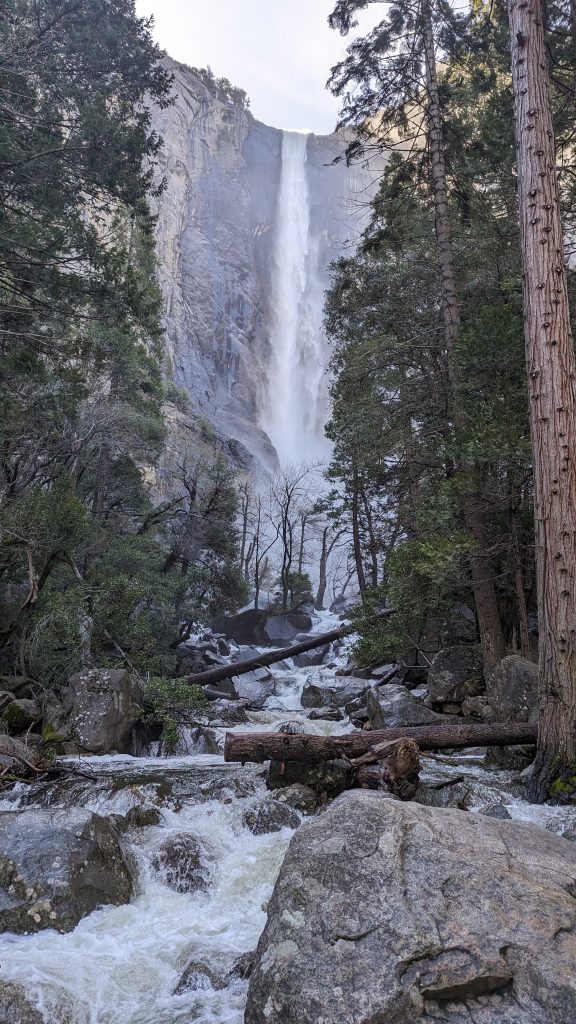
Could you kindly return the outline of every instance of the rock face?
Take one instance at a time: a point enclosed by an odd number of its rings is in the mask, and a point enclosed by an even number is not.
[[[501,660],[491,672],[487,681],[487,699],[491,709],[491,717],[493,721],[533,721],[537,719],[538,709],[538,666],[534,663],[515,655],[510,655]]]
[[[466,1024],[563,1024],[576,1020],[576,897],[576,850],[572,843],[529,825],[460,812],[398,803],[374,793],[360,791],[344,794],[326,812],[304,824],[294,835],[269,905],[268,922],[259,943],[248,996],[245,1024],[410,1024],[414,1021]]]
[[[64,932],[72,930],[81,919],[102,904],[120,905],[129,901],[132,894],[132,877],[123,855],[116,833],[108,821],[96,814],[75,808],[64,811],[55,809],[8,812],[0,814],[0,930],[23,934],[49,928]]]
[[[140,685],[127,670],[89,669],[74,675],[70,678],[64,706],[69,715],[69,726],[72,739],[83,749],[93,753],[124,752],[128,750],[133,727],[143,713],[143,693]]]
[[[175,105],[154,115],[154,127],[165,140],[161,170],[167,185],[158,202],[157,246],[160,284],[166,308],[166,348],[175,383],[192,399],[193,407],[223,436],[249,451],[258,465],[272,470],[276,465],[276,454],[259,421],[271,362],[270,331],[271,276],[274,265],[275,224],[281,171],[282,132],[258,122],[243,104],[216,94],[187,67],[168,60],[175,77]],[[367,190],[378,174],[379,167],[369,172],[361,162],[349,169],[332,161],[345,150],[346,135],[335,134],[323,137],[310,135],[307,144],[307,183],[310,195],[310,250],[317,253],[317,263],[323,274],[346,240],[360,237]],[[156,485],[160,494],[169,482],[169,468],[160,469]],[[353,197],[364,200],[361,209]]]

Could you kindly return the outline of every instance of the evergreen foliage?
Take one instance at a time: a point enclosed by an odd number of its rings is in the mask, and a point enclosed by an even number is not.
[[[155,163],[162,141],[151,128],[151,103],[166,106],[171,101],[171,77],[151,36],[149,21],[136,17],[133,0],[18,0],[0,5],[0,381],[3,414],[0,426],[0,661],[3,671],[27,674],[46,686],[58,686],[83,665],[127,664],[142,674],[173,675],[177,643],[190,631],[190,623],[245,599],[245,585],[236,568],[236,492],[231,470],[218,455],[204,456],[195,509],[183,481],[175,480],[172,496],[160,505],[152,503],[148,483],[163,457],[166,432],[162,403],[183,397],[162,382],[161,298],[155,277],[154,226],[147,199],[161,190]]]
[[[430,186],[431,150],[426,125],[427,88],[421,54],[426,3],[414,5],[399,1],[384,8],[387,16],[367,36],[352,43],[346,59],[332,71],[331,86],[343,99],[341,124],[358,128],[359,138],[349,149],[350,160],[369,147],[395,145],[373,204],[371,222],[358,253],[335,264],[325,320],[334,347],[333,416],[327,431],[335,446],[328,476],[334,485],[333,506],[356,533],[356,564],[364,604],[358,611],[358,657],[366,664],[425,646],[431,634],[442,643],[454,641],[453,609],[462,604],[476,610],[468,565],[478,558],[493,582],[506,645],[530,653],[527,618],[536,608],[532,503],[532,467],[523,338],[522,289],[514,168],[515,155],[506,13],[500,4],[461,15],[448,5],[435,2],[432,13],[436,46],[443,59],[439,80],[450,223],[461,326],[452,352],[447,350],[442,318],[443,284],[435,237],[435,213]],[[551,45],[561,71],[555,106],[560,124],[566,124],[567,35],[559,30]],[[364,2],[341,0],[332,14],[332,24],[346,33]],[[467,512],[472,502],[482,521],[482,544],[468,531]],[[369,623],[366,615],[385,602],[398,610],[390,619]],[[571,175],[565,166],[563,202],[570,206]],[[566,12],[551,12],[561,25]]]

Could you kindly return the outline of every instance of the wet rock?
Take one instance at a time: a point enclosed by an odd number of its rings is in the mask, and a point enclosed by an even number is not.
[[[346,794],[300,828],[293,837],[269,905],[267,925],[259,941],[246,1009],[245,1024],[366,1024],[370,1022],[472,1024],[563,1024],[576,1019],[576,902],[574,898],[576,847],[535,826],[393,801],[377,793],[356,791]]]
[[[338,707],[337,708],[321,707],[319,708],[313,708],[308,715],[309,720],[313,721],[317,720],[334,721],[342,721],[345,717],[345,713],[343,709]]]
[[[482,812],[485,816],[501,820],[510,820],[511,816],[504,805],[500,803],[495,803],[482,810]]]
[[[451,716],[446,716],[433,711],[413,696],[405,687],[391,684],[379,687],[371,688],[367,693],[366,707],[369,721],[372,729],[380,729],[448,722],[452,720]]]
[[[211,701],[210,706],[207,710],[210,725],[218,727],[246,723],[249,719],[244,706],[238,703],[220,700]]]
[[[1,721],[3,726],[10,735],[17,735],[25,731],[41,720],[42,716],[42,712],[39,705],[35,700],[23,698],[13,699],[13,695],[9,694],[9,700],[1,707]]]
[[[151,863],[168,887],[178,892],[185,893],[208,890],[209,874],[202,845],[192,833],[183,832],[169,835],[160,844],[155,851]]]
[[[308,680],[304,687],[301,699],[302,706],[306,708],[343,707],[351,701],[365,693],[370,687],[369,681],[352,677],[334,677],[330,675],[319,680]]]
[[[253,970],[256,953],[256,950],[252,950],[241,955],[236,962],[229,974],[229,978],[233,978],[238,977],[244,979],[249,978]]]
[[[478,645],[461,645],[440,650],[434,657],[428,673],[427,683],[429,695],[433,702],[444,704],[450,702],[461,703],[466,697],[476,697],[484,691],[482,651]]]
[[[292,642],[299,633],[309,633],[314,625],[314,619],[310,613],[303,611],[301,612],[293,612],[282,615],[269,616],[266,621],[264,629],[269,641],[279,646],[284,646]]]
[[[174,994],[179,994],[186,992],[205,991],[211,989],[217,991],[225,989],[229,983],[228,979],[223,977],[209,965],[197,960],[192,960],[186,967],[174,990]]]
[[[160,809],[153,806],[137,805],[129,810],[126,815],[114,814],[107,815],[107,819],[118,834],[123,834],[127,832],[132,828],[140,828],[160,825],[162,819],[162,815]]]
[[[203,726],[180,726],[175,746],[169,750],[171,754],[177,756],[186,756],[208,754],[220,754],[223,750],[223,741],[218,735],[214,728]]]
[[[379,681],[394,674],[397,670],[398,666],[390,663],[379,666],[371,670],[371,677],[374,679]]]
[[[498,722],[515,721],[536,721],[538,714],[538,665],[516,655],[509,655],[500,661],[491,672],[487,680],[487,697],[493,712],[493,720]]]
[[[316,807],[317,802],[316,795],[313,789],[300,783],[295,783],[282,789],[278,790],[276,798],[277,800],[305,813],[311,813]]]
[[[536,745],[517,745],[499,748],[497,747],[491,747],[487,748],[485,756],[485,765],[490,768],[518,771],[523,771],[533,762],[536,755]]]
[[[40,1012],[27,997],[23,988],[17,984],[0,981],[0,1024],[44,1024],[44,1018]]]
[[[74,675],[70,678],[64,704],[69,717],[69,725],[72,741],[82,749],[94,753],[125,752],[129,751],[132,729],[142,715],[144,698],[141,685],[127,670],[89,669]]]
[[[446,808],[456,808],[463,811],[469,810],[473,804],[474,796],[473,789],[468,780],[456,777],[452,780],[445,780],[441,783],[435,783],[427,781],[420,781],[413,799],[417,803],[427,807]]]
[[[352,785],[353,773],[351,766],[345,761],[340,758],[319,764],[310,765],[294,761],[290,761],[283,763],[271,760],[266,781],[268,789],[277,789],[299,783],[313,790],[317,798],[332,797],[337,795]]]
[[[108,821],[96,814],[76,808],[62,809],[32,809],[0,814],[0,930],[24,934],[52,927],[63,933],[72,930],[81,919],[102,904],[122,905],[130,900],[132,892],[132,877],[119,843],[117,834]]]
[[[330,651],[330,645],[327,644],[296,656],[293,659],[294,665],[299,668],[315,667],[323,664],[328,656]],[[295,642],[299,642],[297,637]]]
[[[299,828],[300,819],[296,811],[286,804],[274,799],[266,799],[255,808],[248,810],[244,816],[244,823],[254,835],[259,835],[276,832],[286,827],[293,829]]]

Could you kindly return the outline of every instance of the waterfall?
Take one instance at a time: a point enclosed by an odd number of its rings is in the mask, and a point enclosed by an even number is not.
[[[281,173],[278,193],[271,281],[270,356],[262,414],[262,425],[275,447],[281,463],[296,463],[326,460],[330,446],[323,433],[328,413],[328,400],[325,371],[327,358],[326,341],[322,328],[324,295],[324,283],[318,257],[318,239],[312,236],[310,224],[310,199],[307,175],[307,152],[309,135],[299,132],[283,132]]]

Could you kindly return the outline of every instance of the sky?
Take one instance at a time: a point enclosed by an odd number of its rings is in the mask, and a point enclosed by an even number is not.
[[[154,39],[175,59],[197,67],[210,66],[217,77],[225,77],[249,94],[253,116],[267,124],[281,129],[308,130],[321,134],[330,133],[335,127],[339,103],[324,87],[331,67],[343,56],[349,41],[327,26],[327,18],[334,5],[333,0],[135,0],[139,16],[154,16]]]

